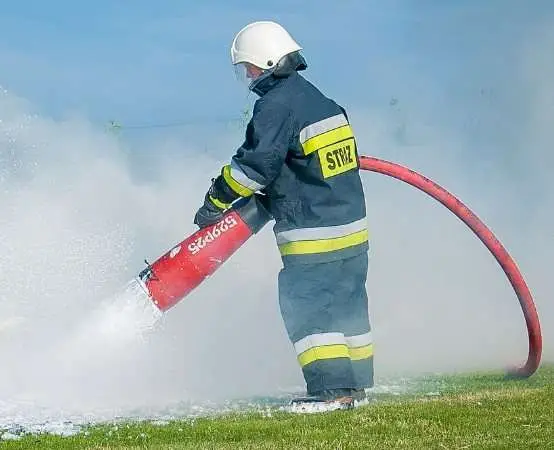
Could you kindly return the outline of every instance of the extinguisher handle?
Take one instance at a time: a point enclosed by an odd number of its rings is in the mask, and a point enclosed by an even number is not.
[[[257,233],[273,218],[264,204],[265,200],[263,195],[255,194],[249,197],[241,199],[233,204],[232,209],[236,211],[241,218],[247,225],[254,235]]]

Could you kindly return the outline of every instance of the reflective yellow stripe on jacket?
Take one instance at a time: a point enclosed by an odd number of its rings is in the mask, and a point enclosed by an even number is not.
[[[276,238],[281,255],[299,255],[328,252],[345,249],[353,246],[362,244],[368,241],[367,220],[364,218],[348,224],[335,226],[296,229],[277,233]]]
[[[248,197],[252,195],[257,191],[263,188],[264,186],[249,178],[239,166],[232,160],[231,164],[224,166],[222,170],[222,176],[232,190],[242,197]]]
[[[322,148],[350,138],[354,138],[353,131],[346,118],[343,114],[339,114],[309,125],[300,131],[300,140],[305,156]]]

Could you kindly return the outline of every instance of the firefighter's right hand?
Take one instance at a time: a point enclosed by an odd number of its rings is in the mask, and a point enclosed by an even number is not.
[[[210,225],[214,224],[220,221],[223,217],[225,209],[224,205],[219,206],[215,203],[218,201],[211,197],[209,191],[205,196],[204,203],[201,208],[199,208],[194,218],[194,222],[199,228],[203,228]]]

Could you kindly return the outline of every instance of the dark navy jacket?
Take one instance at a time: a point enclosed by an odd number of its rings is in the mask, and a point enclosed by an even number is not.
[[[285,264],[323,262],[356,255],[368,250],[368,237],[364,194],[360,178],[355,138],[344,109],[334,101],[326,97],[312,84],[294,70],[291,75],[284,77],[269,76],[258,83],[254,90],[260,97],[255,104],[252,117],[247,126],[244,142],[213,185],[219,186],[222,201],[229,203],[240,197],[246,197],[256,192],[265,194],[265,203],[275,220],[274,232]]]

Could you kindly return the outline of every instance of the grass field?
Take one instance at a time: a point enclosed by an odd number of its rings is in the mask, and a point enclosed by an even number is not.
[[[18,440],[0,443],[0,448],[13,449],[139,449],[143,448],[170,449],[200,448],[205,449],[356,449],[554,449],[554,365],[545,365],[529,380],[505,380],[502,373],[472,374],[455,376],[422,378],[414,381],[417,388],[403,395],[378,394],[370,405],[353,410],[311,415],[293,415],[269,408],[258,412],[235,413],[223,416],[174,421],[162,425],[145,422],[108,424],[87,428],[75,436],[28,435]]]

